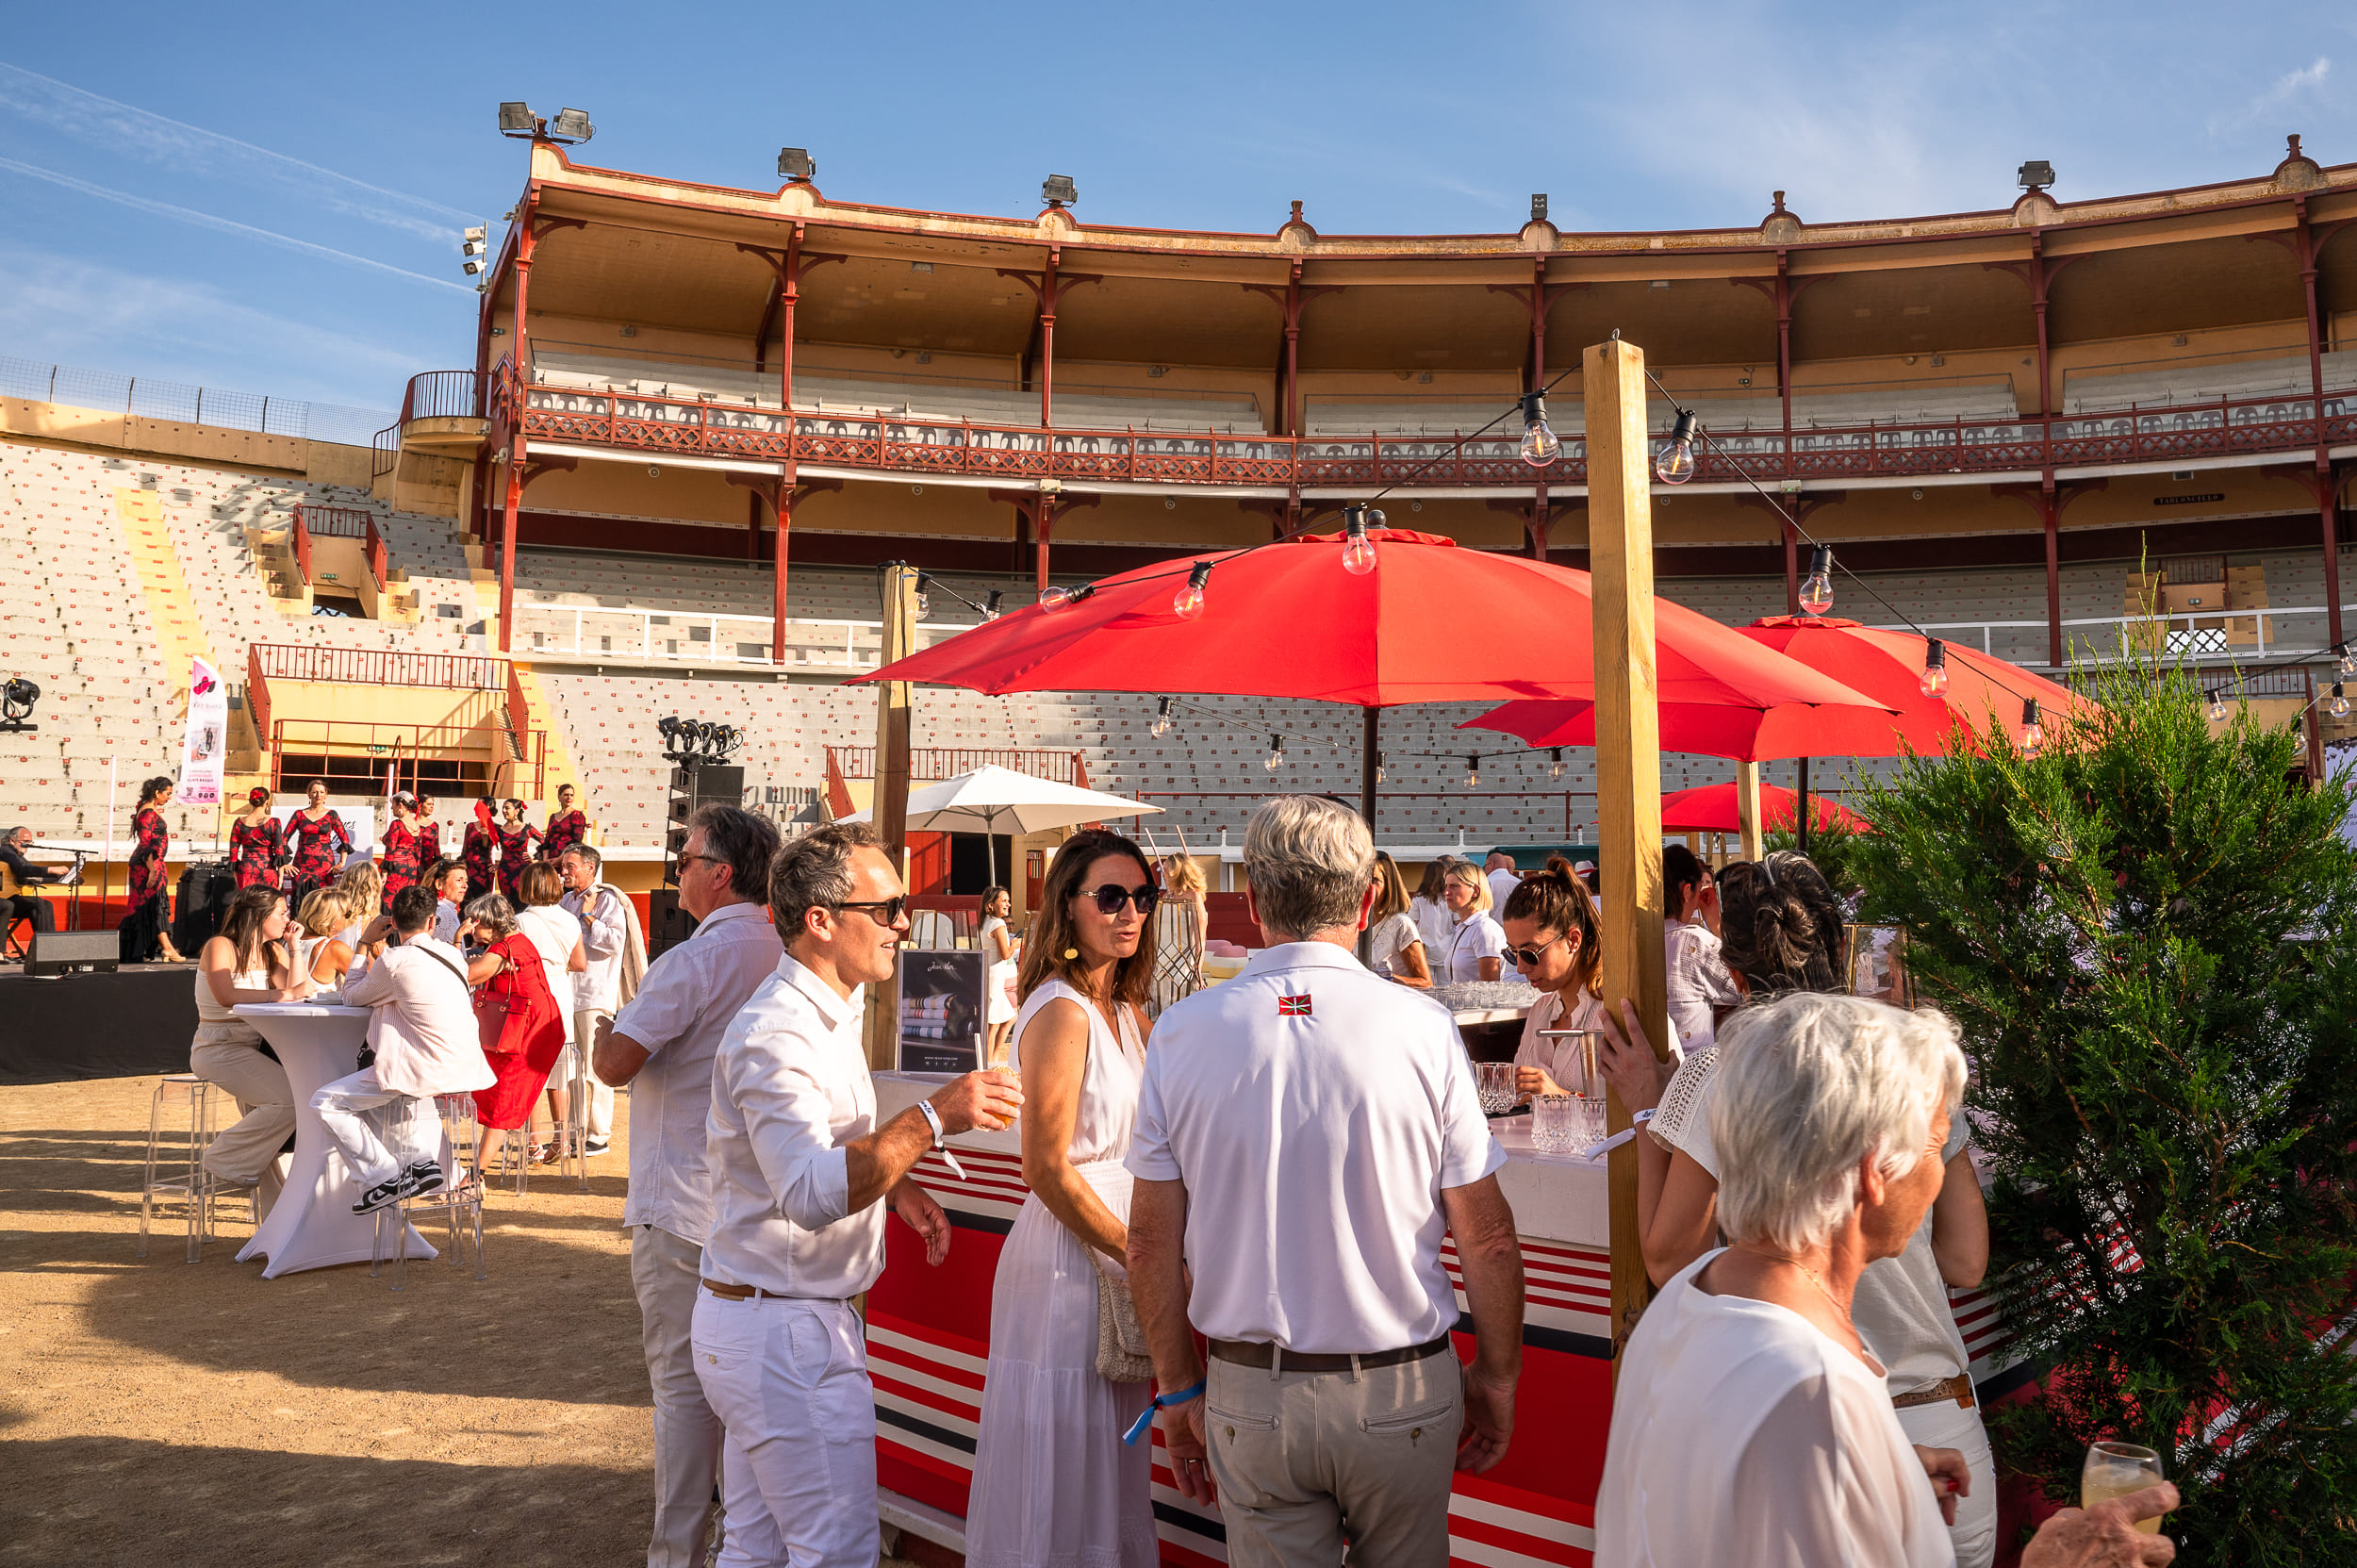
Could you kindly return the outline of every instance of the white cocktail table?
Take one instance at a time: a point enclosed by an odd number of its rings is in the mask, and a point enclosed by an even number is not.
[[[232,1009],[271,1044],[287,1074],[294,1101],[296,1130],[290,1174],[275,1205],[237,1256],[239,1261],[267,1256],[264,1279],[301,1270],[371,1260],[374,1243],[375,1218],[351,1212],[360,1194],[358,1183],[310,1102],[320,1088],[356,1070],[356,1057],[365,1045],[371,1008],[304,1002],[300,1004],[244,1004]],[[431,1261],[438,1252],[413,1227],[404,1225],[408,1258]]]

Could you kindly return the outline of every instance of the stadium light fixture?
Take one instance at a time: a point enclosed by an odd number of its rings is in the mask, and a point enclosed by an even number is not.
[[[462,240],[463,271],[470,276],[483,272],[486,269],[487,229],[483,226],[470,226],[464,230]]]
[[[1064,174],[1050,174],[1042,186],[1042,197],[1049,207],[1059,207],[1078,204],[1077,187],[1073,178]]]
[[[777,173],[791,183],[803,183],[815,180],[816,165],[807,149],[799,147],[783,147],[778,154]]]
[[[547,133],[550,139],[564,143],[580,143],[589,141],[594,135],[594,126],[585,112],[572,107],[564,107],[550,123]]]
[[[539,120],[525,102],[503,102],[499,107],[499,130],[504,136],[528,138],[536,136],[541,128]]]
[[[2020,165],[2017,173],[2017,183],[2025,190],[2041,190],[2052,185],[2056,178],[2054,168],[2049,160],[2030,160]]]
[[[1530,223],[1542,223],[1548,221],[1548,195],[1544,193],[1532,193],[1530,200]]]

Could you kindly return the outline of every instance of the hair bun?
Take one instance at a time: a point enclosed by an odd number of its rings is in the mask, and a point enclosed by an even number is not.
[[[1545,870],[1552,873],[1559,873],[1565,876],[1577,879],[1577,867],[1564,856],[1558,854],[1551,854],[1547,859]]]

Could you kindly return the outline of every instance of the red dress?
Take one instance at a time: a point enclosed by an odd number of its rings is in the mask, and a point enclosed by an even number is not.
[[[539,831],[525,823],[512,831],[503,828],[497,834],[501,853],[499,868],[501,891],[520,909],[519,878],[532,863],[531,843],[541,836]]]
[[[415,834],[408,823],[397,819],[388,827],[379,858],[384,874],[383,898],[387,908],[393,896],[416,882],[420,867],[420,855]]]
[[[236,869],[236,883],[239,889],[256,884],[276,887],[282,884],[277,867],[285,857],[284,829],[275,818],[266,816],[257,826],[250,826],[241,818],[231,827],[230,843]]]
[[[484,1126],[509,1131],[524,1127],[564,1047],[564,1025],[547,982],[544,966],[529,939],[518,932],[486,949],[505,959],[499,972],[476,990],[474,1003],[480,1044],[498,1081],[490,1088],[474,1091],[477,1115]]]
[[[463,857],[468,878],[470,899],[496,891],[495,874],[497,840],[493,832],[477,822],[467,827],[463,847]]]
[[[413,822],[418,847],[420,867],[429,867],[441,857],[438,823],[429,819]]]
[[[569,848],[585,841],[589,822],[584,813],[575,810],[568,813],[552,813],[547,830],[542,838],[540,859],[554,863]]]
[[[135,906],[163,895],[168,883],[169,831],[160,813],[151,808],[139,810],[132,820],[137,846],[130,858],[128,872],[128,901]]]
[[[288,845],[291,851],[295,900],[299,903],[303,895],[336,881],[343,858],[354,847],[340,817],[332,810],[325,810],[316,820],[299,809],[288,818],[286,830]]]

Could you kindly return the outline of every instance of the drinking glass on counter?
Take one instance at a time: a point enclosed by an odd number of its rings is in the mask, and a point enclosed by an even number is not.
[[[1569,1095],[1541,1095],[1534,1097],[1531,1103],[1533,1143],[1538,1148],[1554,1150],[1567,1147],[1574,1140],[1574,1127],[1572,1114],[1574,1097]]]
[[[2082,1508],[2134,1494],[2166,1478],[2160,1455],[2150,1447],[2101,1440],[2089,1445],[2083,1469]],[[2134,1521],[2134,1528],[2143,1533],[2158,1533],[2161,1516]]]
[[[1475,1069],[1479,1102],[1485,1114],[1495,1115],[1512,1109],[1516,1102],[1514,1068],[1511,1063],[1475,1063]]]

